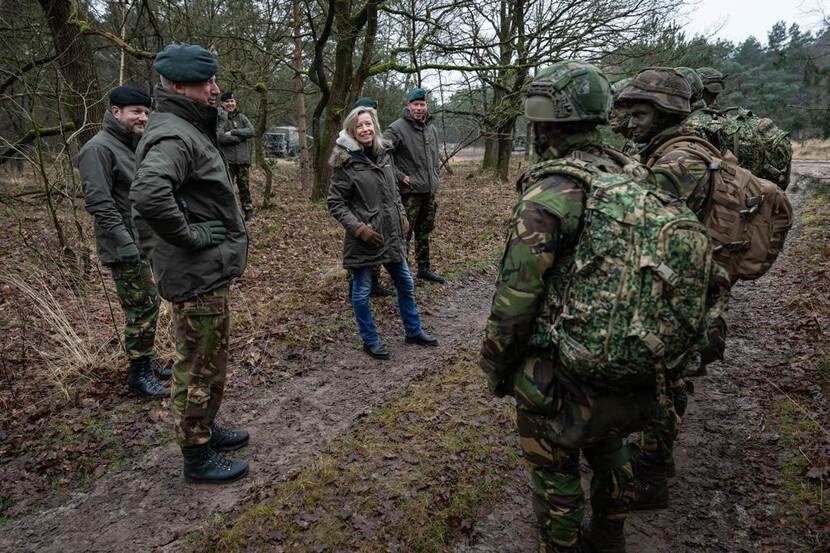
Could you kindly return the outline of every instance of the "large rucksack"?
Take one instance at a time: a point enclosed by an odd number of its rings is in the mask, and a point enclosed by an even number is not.
[[[573,378],[602,389],[623,391],[657,386],[659,392],[665,385],[665,379],[683,368],[683,360],[698,343],[709,320],[714,316],[707,302],[708,285],[713,268],[712,245],[704,227],[684,203],[658,190],[653,183],[624,173],[610,174],[597,169],[594,164],[578,159],[562,159],[544,163],[538,175],[566,175],[581,184],[587,195],[582,231],[578,239],[568,280],[560,299],[562,307],[554,317],[550,339],[557,347],[564,370]]]
[[[768,118],[759,118],[746,108],[732,107],[721,111],[706,109],[696,111],[684,122],[684,126],[719,147],[721,152],[730,151],[736,156],[739,165],[761,178],[771,181],[784,191],[788,187],[790,177],[792,157],[792,147],[789,134],[778,127]]]
[[[760,178],[741,166],[731,152],[722,153],[714,146],[705,140],[694,136],[681,136],[670,140],[660,146],[650,158],[649,166],[668,152],[679,148],[704,159],[708,165],[711,178],[709,195],[704,209],[705,213],[704,223],[715,243],[715,259],[729,274],[731,281],[756,279],[766,273],[781,251],[787,234],[792,224],[792,208],[785,192],[770,181]]]

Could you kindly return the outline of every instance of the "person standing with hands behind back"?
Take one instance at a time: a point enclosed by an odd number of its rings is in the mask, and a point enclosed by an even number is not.
[[[404,325],[406,343],[435,347],[438,341],[423,331],[415,302],[413,280],[407,264],[405,238],[409,225],[397,188],[394,166],[388,153],[389,143],[380,139],[376,110],[359,106],[352,110],[346,118],[330,159],[333,170],[329,187],[328,206],[330,214],[345,227],[343,266],[352,272],[351,300],[359,333],[366,353],[375,359],[389,359],[390,355],[386,346],[382,343],[372,318],[369,302],[373,267],[383,264],[390,274],[397,289],[398,308]]]

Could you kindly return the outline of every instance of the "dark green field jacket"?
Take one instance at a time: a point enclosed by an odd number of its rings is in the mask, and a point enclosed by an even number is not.
[[[438,132],[432,123],[429,115],[424,123],[414,121],[407,110],[403,116],[392,123],[384,133],[384,137],[392,143],[392,153],[397,171],[396,176],[401,194],[436,194],[439,186],[439,144]],[[404,176],[410,176],[410,185],[406,185],[403,180]]]
[[[155,95],[157,109],[150,117],[149,123],[136,151],[136,173],[130,195],[133,207],[135,225],[145,253],[150,259],[161,297],[173,302],[181,302],[225,285],[234,278],[241,276],[246,268],[248,240],[247,233],[224,160],[217,143],[217,109],[157,87]],[[229,231],[224,243],[201,249],[192,249],[192,238],[188,228],[189,224],[211,220],[221,220]]]
[[[132,225],[129,193],[135,170],[134,153],[139,136],[125,128],[108,110],[104,116],[102,129],[80,149],[78,160],[78,165],[85,194],[85,208],[93,216],[98,255],[102,264],[108,265],[120,261],[117,248],[127,246],[136,241]]]
[[[249,119],[237,109],[230,114],[219,107],[218,141],[228,164],[251,165],[251,153],[255,131]],[[228,131],[231,135],[225,135]]]

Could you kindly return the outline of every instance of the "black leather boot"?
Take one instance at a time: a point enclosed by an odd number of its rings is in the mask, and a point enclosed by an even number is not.
[[[150,362],[151,367],[157,379],[162,380],[169,380],[172,376],[172,370],[170,366],[164,365],[156,359],[154,357]]]
[[[386,346],[382,343],[372,346],[364,343],[363,349],[367,354],[376,359],[383,360],[390,359],[390,354]]]
[[[410,344],[415,344],[423,346],[429,346],[433,347],[438,345],[438,340],[422,330],[419,334],[414,335],[405,337],[405,343]]]
[[[151,366],[150,360],[146,359],[130,360],[128,371],[128,387],[130,391],[137,393],[146,397],[157,398],[162,398],[169,395],[168,391],[159,381],[155,375]]]
[[[207,445],[202,446],[185,447],[181,448],[184,459],[183,472],[185,480],[189,482],[214,483],[223,483],[235,480],[245,475],[248,470],[248,463],[244,461],[227,459]]]
[[[443,277],[432,271],[429,265],[420,265],[416,276],[418,279],[428,281],[434,282],[439,284],[443,284],[447,281]]]
[[[249,440],[249,433],[246,431],[225,430],[215,423],[211,425],[211,438],[209,444],[212,449],[216,451],[229,451],[236,450],[248,444]]]
[[[583,523],[580,534],[580,544],[582,553],[625,553],[625,546],[624,525],[624,521],[610,521],[592,517],[590,521]]]
[[[632,510],[655,510],[667,508],[669,496],[668,487],[668,468],[666,463],[652,460],[642,456],[637,456],[633,461],[634,479],[630,485],[629,491],[632,498],[631,506]]]

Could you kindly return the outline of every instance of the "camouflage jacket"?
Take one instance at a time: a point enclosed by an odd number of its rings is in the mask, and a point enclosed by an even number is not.
[[[685,149],[674,149],[661,155],[655,155],[662,144],[676,137],[691,134],[682,127],[674,126],[663,131],[654,137],[640,152],[641,160],[646,166],[652,169],[657,183],[660,188],[678,197],[685,198],[689,207],[702,220],[706,201],[709,195],[710,182],[709,171],[706,161],[702,158]]]
[[[560,175],[550,176],[539,179],[534,177],[534,169],[542,164],[537,164],[520,178],[517,186],[521,195],[512,212],[504,254],[501,263],[481,351],[480,366],[487,376],[492,390],[499,395],[509,392],[509,381],[530,348],[542,349],[550,347],[546,332],[540,331],[538,321],[544,319],[550,320],[551,311],[556,310],[569,275],[580,230],[584,207],[585,195],[578,180]],[[609,159],[600,143],[598,134],[590,133],[570,142],[568,151],[558,152],[559,157],[572,157],[596,161],[612,171],[621,172],[622,168],[613,160]]]
[[[711,108],[703,107],[704,108],[694,110],[683,122],[681,126],[684,132],[697,136],[706,140],[719,149],[723,149],[723,143],[721,114],[716,110]]]

